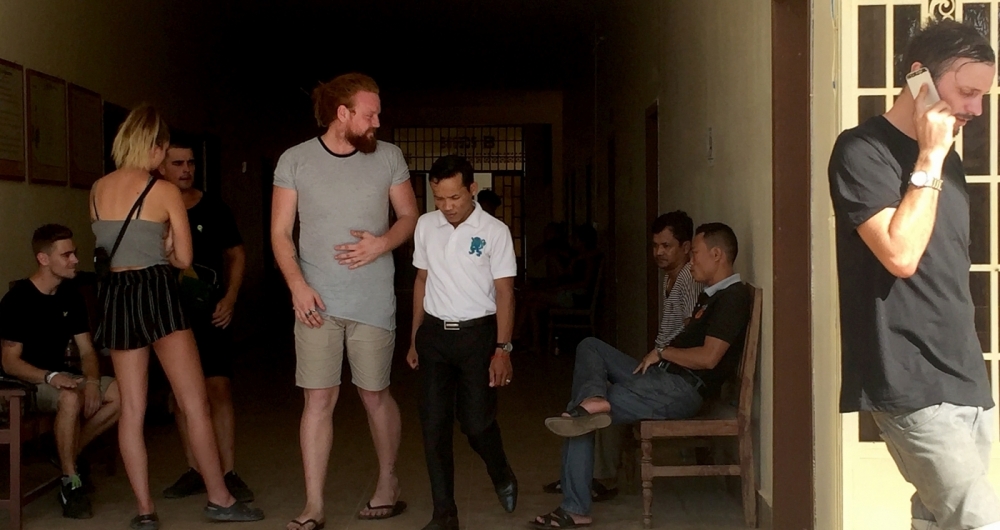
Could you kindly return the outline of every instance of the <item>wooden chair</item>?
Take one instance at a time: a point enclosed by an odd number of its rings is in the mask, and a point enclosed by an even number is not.
[[[684,420],[641,421],[635,427],[636,437],[640,439],[642,492],[643,498],[643,528],[651,528],[652,494],[652,478],[657,477],[702,476],[740,476],[742,484],[742,503],[746,526],[757,527],[755,465],[753,448],[752,409],[763,296],[761,288],[747,284],[753,291],[752,311],[748,326],[738,374],[735,382],[739,391],[738,402],[736,408],[720,399],[706,404],[698,416]],[[652,442],[656,439],[735,437],[738,441],[738,463],[727,465],[697,465],[657,466],[652,463]]]
[[[548,313],[548,341],[546,349],[550,351],[555,351],[555,329],[574,329],[587,330],[589,336],[596,335],[597,323],[596,325],[598,303],[603,280],[605,261],[602,256],[595,278],[590,301],[588,308],[549,308]]]

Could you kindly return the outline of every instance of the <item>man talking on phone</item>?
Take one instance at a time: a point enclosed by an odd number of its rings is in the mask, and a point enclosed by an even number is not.
[[[941,100],[928,102],[929,86],[919,86],[915,96],[906,86],[889,111],[841,134],[830,158],[829,175],[836,220],[842,351],[841,412],[870,411],[903,477],[917,489],[911,500],[912,530],[1000,529],[1000,501],[987,479],[991,443],[993,399],[974,322],[974,308],[969,288],[970,202],[962,160],[951,147],[960,128],[982,113],[982,101],[996,78],[995,57],[989,41],[973,28],[951,20],[931,22],[910,39],[902,60],[912,73],[927,68]]]

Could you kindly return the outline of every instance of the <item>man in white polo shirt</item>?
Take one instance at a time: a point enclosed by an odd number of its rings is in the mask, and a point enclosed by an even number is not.
[[[474,200],[477,190],[471,164],[463,158],[450,155],[438,159],[431,168],[429,179],[437,210],[420,216],[416,227],[413,263],[418,270],[414,287],[413,334],[407,360],[412,368],[421,370],[423,391],[420,413],[434,508],[432,519],[423,530],[458,530],[459,524],[454,496],[453,425],[457,410],[458,421],[472,448],[483,458],[501,504],[508,513],[515,509],[517,498],[517,482],[504,453],[500,431],[496,419],[497,389],[510,383],[513,373],[510,358],[514,310],[513,281],[517,271],[513,242],[508,227],[501,221],[485,213]]]

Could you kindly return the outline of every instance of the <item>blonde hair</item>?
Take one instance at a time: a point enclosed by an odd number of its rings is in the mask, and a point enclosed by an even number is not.
[[[150,151],[157,146],[166,147],[169,143],[170,136],[168,127],[156,109],[148,104],[141,104],[130,112],[126,119],[119,127],[112,146],[112,156],[117,168],[134,168],[148,170],[150,162]]]
[[[358,73],[347,73],[339,76],[326,83],[322,83],[313,90],[312,95],[314,106],[314,114],[319,126],[326,127],[336,119],[338,110],[341,105],[346,106],[349,110],[354,108],[354,96],[359,92],[363,91],[378,94],[379,88],[374,79],[366,75]]]

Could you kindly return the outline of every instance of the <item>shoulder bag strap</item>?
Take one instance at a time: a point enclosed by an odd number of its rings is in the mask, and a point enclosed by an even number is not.
[[[127,228],[132,218],[136,211],[141,205],[149,192],[157,180],[151,176],[150,179],[146,187],[134,204],[125,220],[118,236],[109,256],[109,263],[114,256],[120,245]]]

